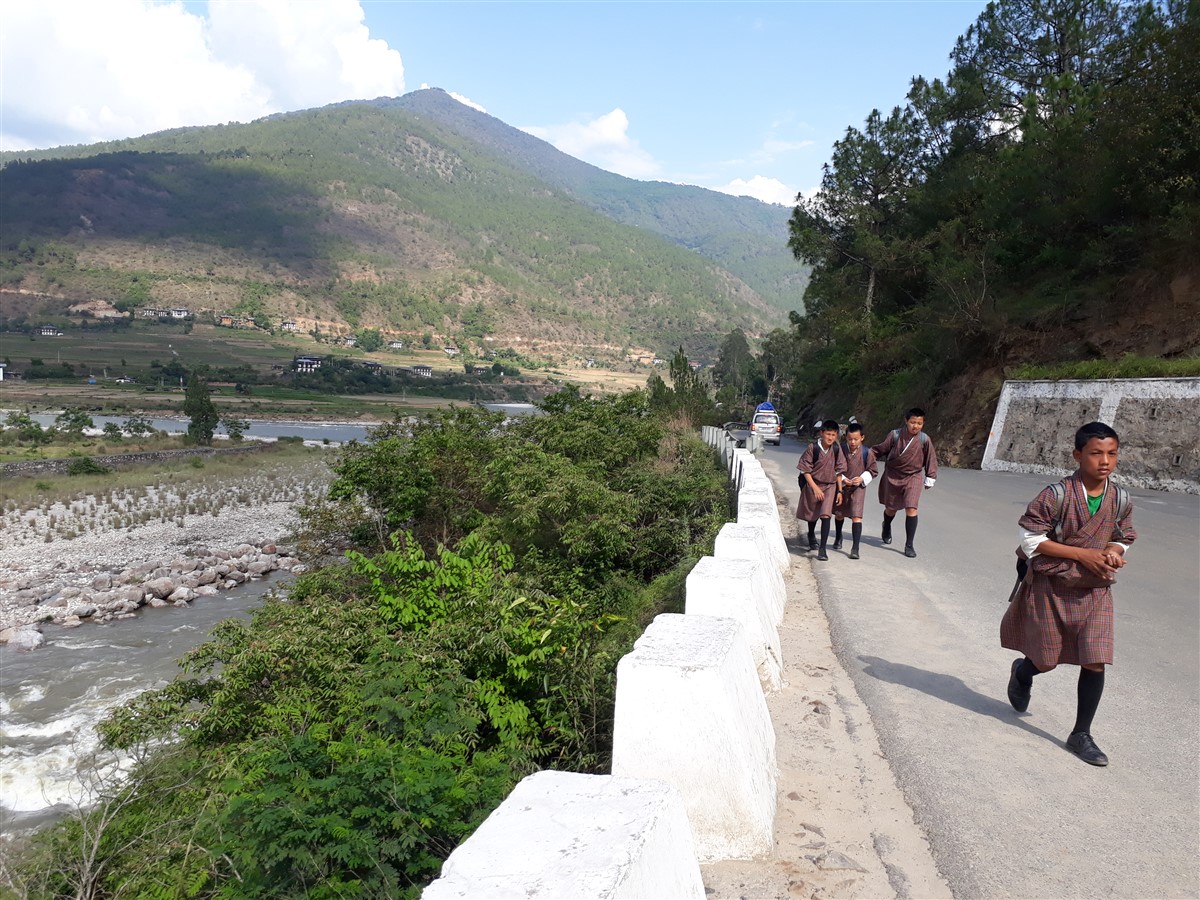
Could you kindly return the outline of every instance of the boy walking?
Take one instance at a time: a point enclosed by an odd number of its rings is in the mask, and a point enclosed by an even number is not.
[[[833,550],[842,549],[844,520],[848,516],[852,522],[852,548],[848,558],[858,560],[867,485],[878,475],[877,461],[873,451],[863,446],[865,434],[861,424],[854,422],[847,426],[843,450],[847,466],[842,481],[842,490],[840,501],[835,504],[834,511],[836,532]]]
[[[932,442],[924,432],[925,414],[921,408],[912,408],[905,415],[905,427],[889,432],[885,441],[871,448],[878,459],[886,462],[884,474],[880,479],[879,500],[885,509],[881,539],[884,544],[892,543],[892,522],[898,510],[905,509],[906,542],[904,556],[911,558],[917,557],[914,544],[918,521],[918,507],[922,490],[933,488],[937,475],[936,453]]]
[[[1073,455],[1080,468],[1060,484],[1048,486],[1037,495],[1019,520],[1022,552],[1029,561],[1028,570],[1001,623],[1001,646],[1025,654],[1012,663],[1007,692],[1011,705],[1020,713],[1029,707],[1033,677],[1063,664],[1080,666],[1077,696],[1077,718],[1065,746],[1090,765],[1105,766],[1109,760],[1091,737],[1091,725],[1103,692],[1106,665],[1113,664],[1113,601],[1111,588],[1130,544],[1137,538],[1132,523],[1132,504],[1126,491],[1108,481],[1118,460],[1119,440],[1117,433],[1105,423],[1092,422],[1077,430]]]
[[[797,464],[802,491],[795,515],[798,519],[808,522],[809,551],[818,549],[815,531],[818,518],[821,523],[821,535],[817,560],[828,561],[827,546],[830,527],[830,518],[835,502],[839,497],[841,477],[845,471],[846,463],[837,442],[839,426],[835,420],[822,421],[818,438],[803,451]]]

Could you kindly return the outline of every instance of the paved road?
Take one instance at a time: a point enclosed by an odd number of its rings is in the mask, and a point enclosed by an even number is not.
[[[1138,535],[1116,589],[1116,664],[1110,668],[1093,733],[1112,761],[1106,769],[1088,766],[1066,750],[1063,743],[1074,723],[1077,668],[1068,666],[1036,678],[1029,712],[1018,716],[1007,703],[1005,688],[1013,653],[999,647],[998,628],[1012,582],[1017,520],[1028,500],[1047,482],[1046,477],[943,469],[934,489],[923,494],[916,560],[904,559],[901,518],[896,519],[900,541],[885,547],[878,539],[882,510],[870,489],[860,561],[835,552],[827,563],[812,562],[837,651],[870,711],[886,755],[933,846],[939,867],[958,897],[1200,897],[1200,603],[1200,497],[1133,490]],[[768,447],[760,458],[793,507],[798,495],[794,467],[802,445],[786,440],[781,448]]]

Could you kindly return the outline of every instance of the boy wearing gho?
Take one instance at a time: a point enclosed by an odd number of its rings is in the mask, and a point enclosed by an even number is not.
[[[842,449],[846,462],[846,468],[842,481],[842,492],[840,500],[834,508],[836,534],[833,549],[838,550],[842,549],[844,519],[850,517],[852,522],[852,548],[848,558],[858,560],[867,485],[878,475],[878,466],[873,450],[863,447],[865,436],[861,423],[853,422],[846,428],[845,443]]]
[[[801,494],[795,515],[798,519],[808,522],[808,534],[809,550],[818,549],[815,531],[817,520],[821,521],[821,536],[817,560],[828,561],[827,546],[830,527],[830,518],[835,504],[840,497],[840,480],[845,471],[846,463],[837,442],[839,426],[833,419],[822,422],[818,438],[803,451],[796,467],[800,474]]]
[[[1104,689],[1105,666],[1113,663],[1113,584],[1130,545],[1136,538],[1128,493],[1108,481],[1118,460],[1119,440],[1117,433],[1105,423],[1091,422],[1077,431],[1073,456],[1080,468],[1060,484],[1043,488],[1019,520],[1022,553],[1029,561],[1027,572],[1003,618],[1001,625],[1001,646],[1025,654],[1012,663],[1007,693],[1011,704],[1020,713],[1029,707],[1033,677],[1063,664],[1080,666],[1077,694],[1077,718],[1065,746],[1090,765],[1105,766],[1109,760],[1091,737],[1091,725]]]
[[[878,459],[886,462],[884,474],[879,480],[879,501],[885,508],[881,539],[884,544],[892,543],[892,523],[897,511],[903,508],[906,512],[905,530],[906,534],[905,557],[916,558],[914,543],[918,520],[918,507],[922,490],[933,488],[937,475],[937,460],[933,443],[924,432],[925,414],[921,408],[912,408],[905,415],[905,428],[891,430],[884,442],[871,448]]]

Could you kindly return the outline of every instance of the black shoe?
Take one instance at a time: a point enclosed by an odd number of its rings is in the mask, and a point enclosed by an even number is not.
[[[885,525],[881,534],[881,542],[886,545],[892,543],[891,529],[889,525]]]
[[[1073,732],[1066,741],[1066,747],[1090,765],[1103,767],[1108,765],[1109,759],[1096,744],[1088,732]]]
[[[819,544],[815,538],[809,538],[808,551],[814,551],[819,549]]]
[[[905,557],[912,558],[916,558],[917,554],[914,548],[910,545],[905,547],[904,552]]]
[[[816,558],[819,561],[828,561],[829,558],[825,550],[821,550]]]
[[[1022,659],[1015,659],[1011,666],[1011,672],[1007,688],[1008,699],[1013,708],[1018,712],[1025,712],[1028,708],[1031,697],[1031,687],[1023,687],[1019,681],[1016,674],[1018,667],[1022,664]]]
[[[860,557],[858,546],[854,546],[849,554],[849,559],[859,559]]]
[[[842,549],[843,543],[841,539],[836,539],[831,548],[836,551]]]

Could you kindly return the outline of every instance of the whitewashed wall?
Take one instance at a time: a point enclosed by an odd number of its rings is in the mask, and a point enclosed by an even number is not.
[[[1076,467],[1071,455],[1075,430],[1089,421],[1101,421],[1113,427],[1122,438],[1116,480],[1137,487],[1200,493],[1200,378],[1135,379],[1040,381],[1007,381],[1003,386],[981,466],[983,470],[1037,473],[1058,477],[1072,473]]]

